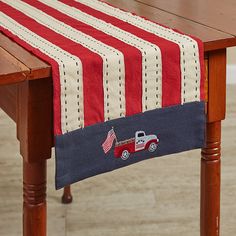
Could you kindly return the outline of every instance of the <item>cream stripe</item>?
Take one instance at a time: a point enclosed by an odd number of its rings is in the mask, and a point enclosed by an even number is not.
[[[126,43],[130,45],[135,47],[141,51],[143,59],[142,68],[143,78],[143,111],[150,110],[161,107],[162,103],[162,87],[161,89],[162,81],[162,71],[161,52],[159,47],[134,35],[115,26],[106,22],[67,5],[58,1],[52,0],[38,0],[45,4],[56,9],[69,16],[93,27]]]
[[[33,47],[38,49],[51,58],[53,58],[59,65],[59,70],[61,78],[61,107],[62,105],[61,114],[62,132],[64,133],[84,126],[83,111],[83,98],[81,90],[77,90],[78,87],[83,88],[82,79],[82,65],[80,59],[74,56],[59,48],[43,38],[37,35],[28,29],[24,27],[11,18],[4,14],[5,13],[0,12],[0,25],[7,29],[11,32],[16,35],[23,40]],[[79,103],[77,105],[69,106],[65,104],[71,103],[70,100],[75,100]],[[76,74],[78,73],[76,81],[74,78],[74,74]],[[77,118],[80,117],[80,120]],[[77,95],[79,96],[77,99]]]
[[[119,51],[75,29],[61,22],[41,11],[21,1],[15,0],[14,1],[8,0],[2,0],[13,7],[19,10],[28,16],[32,18],[41,24],[66,37],[75,42],[80,44],[99,55],[103,58],[103,68],[104,101],[105,121],[125,116],[125,83],[124,58],[123,54]],[[72,103],[76,101],[74,100]]]
[[[159,25],[140,17],[128,12],[123,11],[119,9],[97,0],[75,0],[83,4],[117,18],[134,25],[149,32],[173,42],[179,45],[181,53],[182,91],[182,103],[196,101],[200,101],[200,77],[201,79],[199,56],[198,45],[196,41],[189,37],[176,32],[173,30]]]

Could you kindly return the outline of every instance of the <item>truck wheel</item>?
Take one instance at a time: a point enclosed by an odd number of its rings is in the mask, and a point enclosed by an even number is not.
[[[123,150],[121,157],[122,160],[127,160],[129,158],[130,154],[128,150]]]
[[[150,152],[154,152],[157,148],[157,144],[154,142],[150,143],[150,144],[148,148],[149,153]]]

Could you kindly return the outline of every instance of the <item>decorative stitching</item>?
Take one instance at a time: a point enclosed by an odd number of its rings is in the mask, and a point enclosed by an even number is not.
[[[16,27],[20,29],[27,34],[31,35],[33,38],[37,38],[41,43],[46,45],[51,48],[52,48],[57,51],[59,51],[56,47],[52,45],[47,43],[47,42],[42,40],[38,37],[37,37],[29,31],[29,32],[20,25],[18,25],[14,24],[14,21],[5,17],[3,13],[2,17],[9,21]],[[64,102],[65,106],[64,111],[65,112],[64,116],[66,128],[66,132],[69,132],[67,117],[68,119],[66,104],[67,106],[66,93],[67,88],[66,85],[64,89],[65,94],[65,98]],[[47,51],[47,54],[52,58],[58,62],[60,62],[62,65],[62,72],[65,76],[66,75],[65,70],[65,65],[63,61],[58,57]],[[23,39],[31,45],[36,48],[38,48],[45,52],[45,49],[40,46],[35,44],[34,42],[29,40],[24,36],[21,33],[21,38]],[[64,55],[65,56],[71,59],[76,62],[76,66],[78,67],[78,64],[74,58],[70,56],[65,53],[63,53]],[[5,25],[5,28],[9,28],[2,22],[1,23],[4,27]],[[14,29],[11,29],[11,30],[17,34]],[[80,123],[78,128],[81,128],[81,124]],[[77,75],[79,72],[79,68],[77,71]],[[66,80],[64,80],[65,85],[66,84]],[[78,109],[78,112],[80,112],[80,109]],[[78,102],[78,107],[79,105],[79,100]],[[77,82],[79,80],[78,78]],[[79,96],[78,94],[77,96]],[[59,65],[60,67],[60,64]]]
[[[149,42],[137,37],[137,36],[133,35],[130,33],[120,29],[112,24],[108,24],[108,23],[101,19],[96,19],[92,16],[78,9],[69,8],[69,7],[65,5],[64,7],[64,4],[62,8],[61,4],[56,5],[60,10],[64,12],[71,17],[75,17],[75,15],[74,14],[68,11],[74,11],[75,14],[80,14],[80,18],[75,18],[83,22],[88,25],[89,25],[106,33],[112,36],[111,33],[112,31],[117,33],[121,35],[117,36],[116,34],[116,37],[124,42],[136,47],[137,48],[142,51],[143,57],[147,54],[144,48],[133,41],[128,40],[126,37],[129,36],[138,41],[139,43],[148,45],[152,48],[157,52],[157,50],[158,46],[154,45]],[[156,81],[158,86],[159,81],[158,76],[159,76],[158,71],[158,69],[157,69],[156,73],[157,77]],[[106,26],[106,28],[100,27],[95,23],[98,21],[102,24],[100,25]],[[158,68],[158,62],[159,60],[158,56],[156,56],[156,68]],[[161,105],[160,103],[159,105],[159,97],[157,96],[156,106]],[[54,8],[55,6],[53,2],[52,3],[46,2],[46,4],[52,5]],[[147,70],[147,66],[145,64],[145,70]],[[145,105],[145,109],[147,107],[146,103]],[[144,94],[145,97],[148,94]],[[145,62],[147,61],[146,59]]]

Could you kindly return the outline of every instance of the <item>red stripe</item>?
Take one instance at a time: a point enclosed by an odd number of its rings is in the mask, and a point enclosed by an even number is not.
[[[142,18],[156,24],[168,29],[170,29],[180,34],[184,34],[195,40],[197,42],[199,51],[200,69],[201,76],[200,77],[200,99],[201,101],[205,100],[206,96],[205,91],[205,78],[206,74],[205,70],[204,53],[204,45],[202,41],[198,38],[194,36],[187,34],[184,33],[176,29],[171,28],[164,25],[151,20],[146,18],[147,17],[140,17]],[[107,2],[105,2],[101,0],[98,0],[105,4],[110,5],[108,6],[114,7],[113,5]],[[138,16],[136,13],[132,12],[132,14]],[[121,9],[122,11],[127,12],[127,10]],[[63,0],[59,0],[61,1]]]
[[[101,19],[137,36],[147,41],[160,47],[162,54],[162,72],[163,70],[162,79],[162,103],[163,107],[172,105],[181,104],[181,80],[180,57],[180,49],[178,45],[165,39],[164,39],[146,31],[130,24],[117,18],[113,17],[82,4],[73,0],[59,0],[63,3],[76,8],[82,11],[99,19]]]
[[[1,11],[3,12],[12,18],[25,27],[29,29],[38,35],[44,38],[66,51],[80,58],[82,62],[83,68],[84,97],[84,112],[85,126],[93,124],[104,121],[104,111],[103,88],[103,81],[102,74],[103,62],[101,57],[95,53],[84,47],[68,39],[57,33],[38,23],[34,20],[17,10],[1,2],[0,1]],[[87,95],[92,92],[93,99]],[[58,106],[53,108],[58,111]],[[54,92],[57,92],[57,88],[55,88]],[[88,82],[93,80],[93,83]],[[56,121],[57,124],[60,121]],[[58,104],[58,102],[55,103]]]
[[[201,72],[200,79],[200,99],[201,101],[205,100],[206,96],[205,91],[205,78],[206,74],[204,64],[205,66],[204,57],[204,45],[202,41],[198,38],[194,36],[187,34],[184,35],[186,35],[193,39],[197,42],[199,51],[200,69],[200,74]],[[146,18],[147,17],[140,17],[142,18],[156,24],[168,29],[170,29],[180,34],[184,34],[183,32],[179,31],[179,30],[168,27],[164,25],[151,20]],[[110,5],[108,6],[114,7],[113,5],[107,2],[105,2],[101,0],[98,0],[105,4]],[[121,9],[122,11],[127,12],[127,10],[123,9]],[[132,12],[132,14],[138,16],[136,13]],[[85,7],[87,7],[86,4]],[[59,0],[61,1],[63,0]]]
[[[126,107],[126,114],[127,116],[139,113],[142,111],[142,55],[140,51],[136,48],[117,39],[82,22],[66,15],[57,10],[42,3],[37,1],[25,0],[23,1],[33,6],[52,16],[62,22],[86,34],[91,36],[96,39],[118,50],[123,53],[124,57],[125,69],[125,85]],[[94,98],[95,89],[94,93],[91,87],[90,89],[86,90],[91,92],[86,94],[89,100],[95,99]],[[90,80],[91,81],[86,81],[88,87],[95,86],[94,81]],[[91,117],[95,114],[91,113]]]

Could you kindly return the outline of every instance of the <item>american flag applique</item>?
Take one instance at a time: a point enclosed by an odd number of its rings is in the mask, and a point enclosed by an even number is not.
[[[105,154],[110,151],[110,150],[112,147],[114,140],[116,140],[116,136],[113,128],[108,132],[107,137],[103,144],[102,143],[102,147],[103,149]]]

